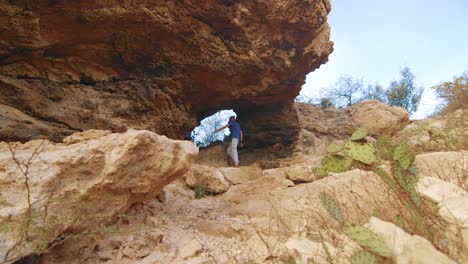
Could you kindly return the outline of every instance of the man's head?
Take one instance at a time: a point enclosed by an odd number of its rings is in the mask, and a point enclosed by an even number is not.
[[[231,116],[229,119],[229,121],[235,121],[236,119],[236,117],[235,116]]]

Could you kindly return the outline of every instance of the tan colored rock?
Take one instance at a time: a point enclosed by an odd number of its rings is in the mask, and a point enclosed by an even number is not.
[[[193,257],[194,257],[199,254],[200,254],[203,249],[201,244],[194,238],[189,240],[184,240],[181,242],[179,242],[181,245],[178,251],[178,257],[182,259],[187,259]]]
[[[168,183],[187,172],[199,150],[190,142],[174,141],[147,131],[130,130],[122,134],[111,134],[95,131],[85,132],[70,138],[81,138],[71,145],[57,144],[46,141],[35,140],[25,144],[10,143],[15,158],[21,164],[26,164],[30,159],[29,166],[21,165],[21,170],[12,158],[12,154],[7,143],[0,142],[0,200],[2,204],[0,208],[0,225],[9,227],[7,232],[0,233],[0,259],[4,258],[7,251],[13,248],[8,257],[12,258],[34,252],[41,242],[51,240],[64,232],[78,232],[95,228],[99,225],[107,223],[115,216],[126,212],[132,205],[154,197]],[[27,242],[14,245],[23,229],[25,219],[31,219]],[[24,175],[20,170],[27,171],[30,194],[31,213],[29,218],[27,193]]]
[[[429,177],[439,178],[457,185],[466,191],[468,191],[468,151],[462,150],[463,151],[443,152],[435,152],[417,155],[414,163],[418,169],[419,175],[420,178]]]
[[[258,178],[262,176],[262,172],[260,168],[255,166],[241,166],[236,168],[234,167],[223,167],[219,168],[219,169],[224,176],[227,181],[234,185],[246,183],[250,181]]]
[[[206,166],[200,165],[193,165],[191,170],[186,176],[186,183],[193,188],[199,187],[203,187],[208,192],[212,193],[217,194],[225,192],[230,188],[230,184],[225,178],[221,170],[217,168],[213,167]]]
[[[442,180],[438,178],[430,177],[426,177],[418,180],[417,187],[418,192],[424,197],[436,203],[439,208],[439,215],[446,221],[447,225],[445,232],[448,239],[450,253],[455,257],[458,257],[460,262],[468,262],[468,193],[453,183]]]
[[[398,107],[392,107],[376,100],[366,100],[350,106],[351,117],[356,127],[362,127],[366,129],[370,135],[393,135],[404,128],[409,123],[409,114],[404,108]]]
[[[314,164],[308,163],[310,164],[300,164],[288,167],[285,168],[285,173],[286,171],[287,178],[295,182],[312,182],[321,178],[323,177],[314,174],[313,169],[319,166],[320,166],[320,162],[321,158],[317,159],[316,157]]]
[[[405,264],[410,263],[418,264],[437,263],[443,264],[447,263],[454,264],[455,262],[442,253],[436,250],[430,242],[420,236],[408,234],[403,230],[391,223],[386,222],[372,216],[370,220],[365,226],[382,237],[391,251],[393,260],[397,263]]]

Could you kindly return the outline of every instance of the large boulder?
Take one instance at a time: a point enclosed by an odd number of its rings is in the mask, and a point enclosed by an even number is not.
[[[398,107],[392,107],[376,100],[366,100],[350,106],[350,111],[352,119],[355,125],[366,129],[372,135],[392,135],[403,129],[409,122],[409,114],[404,108]]]
[[[64,140],[68,144],[57,144],[42,140],[34,140],[24,144],[0,142],[0,219],[0,260],[11,259],[45,249],[58,237],[62,238],[87,230],[95,229],[100,225],[108,223],[115,216],[126,212],[132,205],[154,197],[167,184],[186,173],[198,152],[198,148],[190,142],[171,140],[148,131],[129,130],[122,134],[112,134],[107,131],[92,131],[75,134]]]
[[[223,172],[219,169],[214,167],[199,165],[193,165],[191,170],[185,175],[186,179],[186,183],[191,187],[197,189],[199,191],[216,194],[222,193],[227,191],[231,184],[225,179]]]

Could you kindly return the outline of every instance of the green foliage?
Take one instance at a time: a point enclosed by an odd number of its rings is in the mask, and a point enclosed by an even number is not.
[[[357,243],[363,247],[376,254],[380,256],[387,257],[391,256],[391,252],[384,240],[377,234],[373,232],[364,226],[357,225],[355,226],[345,226],[344,229],[345,234],[352,239]]]
[[[315,167],[317,168],[313,168],[312,171],[314,174],[315,175],[321,178],[326,177],[328,176],[328,172],[326,168],[322,167]]]
[[[423,89],[422,87],[417,87],[414,81],[414,75],[408,67],[404,67],[400,72],[401,78],[396,81],[392,81],[389,88],[385,92],[386,101],[389,105],[402,107],[406,109],[410,114],[414,113],[417,109],[422,95]]]
[[[374,86],[369,84],[366,88],[361,77],[361,79],[348,76],[341,76],[333,86],[325,90],[320,91],[330,100],[330,102],[338,107],[348,107],[363,100],[370,99],[378,100],[393,106],[399,106],[404,108],[411,114],[417,110],[423,90],[423,88],[416,85],[414,79],[416,78],[408,67],[404,67],[400,72],[400,79],[392,81],[389,86],[385,88],[377,82]],[[466,102],[468,98],[465,87],[464,97],[458,96],[459,97],[466,100],[457,100],[462,103]],[[466,88],[467,79],[458,86],[462,88],[464,83]],[[451,89],[437,88],[434,89],[443,91]],[[457,95],[464,89],[457,89]]]
[[[323,167],[328,171],[334,172],[337,173],[344,172],[350,169],[352,160],[350,160],[340,155],[334,155],[332,156],[327,156],[323,158],[321,162]]]
[[[375,162],[376,161],[375,150],[374,145],[371,143],[361,143],[352,141],[348,141],[345,146],[345,153],[350,157],[355,160],[357,160],[364,163],[369,165]]]
[[[322,203],[322,204],[330,215],[337,221],[341,223],[343,223],[343,218],[341,210],[337,201],[332,197],[323,191],[320,195],[320,199]]]
[[[336,154],[342,150],[343,150],[344,146],[336,144],[332,142],[328,144],[326,148],[327,148],[327,152],[330,154]]]
[[[368,134],[367,130],[364,128],[357,128],[354,132],[350,138],[350,140],[355,141],[360,140],[365,138]]]
[[[359,251],[352,256],[351,261],[352,264],[377,264],[377,260],[376,260],[375,256],[370,253],[366,251]]]
[[[451,113],[459,109],[468,110],[468,71],[466,71],[457,77],[454,77],[452,81],[444,82],[432,87],[438,97],[443,101],[438,108],[438,112],[442,114],[446,114]]]
[[[399,163],[404,169],[408,169],[414,161],[414,155],[410,152],[409,147],[405,144],[399,144],[395,149],[393,154],[393,158],[394,160],[399,162]]]
[[[195,199],[200,199],[208,194],[208,193],[205,187],[201,185],[197,185],[197,187],[196,185],[194,189],[195,195]]]

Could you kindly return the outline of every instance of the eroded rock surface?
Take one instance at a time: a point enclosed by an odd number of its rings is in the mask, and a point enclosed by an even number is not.
[[[21,116],[0,116],[1,120],[12,122],[16,133],[10,136],[1,125],[0,139],[26,140],[45,136],[57,142],[70,132],[91,129],[112,129],[123,124],[131,128],[146,129],[175,138],[184,138],[195,125],[197,119],[221,109],[232,108],[239,112],[246,123],[262,120],[264,116],[282,116],[283,108],[289,108],[305,80],[305,75],[327,61],[333,49],[326,15],[332,10],[329,1],[274,0],[236,1],[218,0],[205,2],[195,1],[143,1],[112,1],[3,1],[0,6],[0,104],[16,108]],[[273,142],[275,136],[286,134],[278,132],[272,134],[267,142]],[[255,112],[266,112],[253,117],[249,116]],[[292,126],[278,124],[278,129]],[[23,125],[25,119],[31,119],[27,125]]]
[[[48,246],[57,236],[95,229],[100,225],[108,223],[114,217],[125,212],[133,205],[154,197],[170,182],[186,173],[199,150],[189,141],[175,141],[148,131],[130,130],[122,134],[112,134],[108,131],[92,131],[74,134],[64,140],[68,144],[55,144],[48,141],[36,140],[25,144],[0,142],[0,225],[2,229],[0,236],[0,258],[2,262],[8,252],[8,259],[28,254]],[[24,183],[27,175],[28,184]]]

